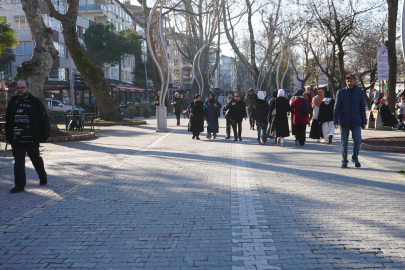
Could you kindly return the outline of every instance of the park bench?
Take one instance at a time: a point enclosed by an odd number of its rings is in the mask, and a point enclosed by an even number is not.
[[[377,110],[370,110],[368,120],[368,128],[372,129],[381,130],[392,130],[392,127],[386,126],[383,125],[382,118],[380,112]]]

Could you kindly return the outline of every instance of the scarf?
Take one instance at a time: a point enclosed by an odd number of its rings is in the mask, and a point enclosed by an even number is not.
[[[324,94],[322,90],[320,90],[319,89],[318,94],[313,100],[313,104],[314,102],[315,106],[319,107],[321,103],[324,98]]]
[[[301,99],[301,112],[302,116],[304,116],[308,114],[309,114],[309,110],[308,106],[307,101],[303,96],[299,96],[297,97]]]

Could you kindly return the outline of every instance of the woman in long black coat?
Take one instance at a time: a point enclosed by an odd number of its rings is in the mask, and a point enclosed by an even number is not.
[[[205,102],[204,107],[204,113],[207,123],[207,139],[211,139],[211,133],[213,133],[213,138],[215,139],[217,135],[218,132],[219,134],[219,125],[218,118],[220,115],[220,111],[222,107],[222,105],[216,100],[215,99],[214,94],[213,92],[209,92],[208,96],[208,100]]]
[[[270,138],[275,138],[275,139],[277,143],[277,139],[276,137],[274,121],[275,119],[272,114],[272,113],[271,109],[270,112],[268,116],[268,120],[269,124],[267,132],[267,137]],[[274,103],[277,97],[278,92],[276,91],[273,92],[273,97],[271,98],[269,102],[269,106],[270,108],[275,105],[274,104]]]
[[[282,88],[278,92],[278,96],[270,109],[269,118],[275,107],[276,111],[276,115],[272,117],[274,118],[274,120],[275,132],[278,146],[283,146],[284,138],[290,136],[289,130],[288,119],[287,113],[290,111],[290,107],[288,99],[285,96],[285,92]]]
[[[197,94],[195,97],[194,101],[190,103],[189,110],[189,118],[188,131],[193,133],[193,135],[192,139],[196,139],[195,138],[200,141],[199,134],[204,131],[204,105],[202,101],[201,100],[201,96]]]

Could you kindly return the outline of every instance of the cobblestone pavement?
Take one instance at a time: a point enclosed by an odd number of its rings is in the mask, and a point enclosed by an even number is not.
[[[216,140],[206,140],[203,133],[200,141],[192,140],[186,129],[186,119],[177,129],[174,118],[169,118],[169,133],[155,133],[155,119],[149,120],[146,126],[104,128],[97,139],[87,141],[45,144],[41,148],[49,178],[49,186],[41,187],[31,164],[27,158],[28,184],[24,193],[12,194],[7,193],[13,186],[13,169],[11,165],[0,167],[0,269],[256,269],[405,269],[405,176],[395,172],[404,168],[405,155],[401,154],[361,151],[360,158],[363,168],[355,169],[351,163],[348,169],[340,169],[339,133],[332,146],[321,144],[309,139],[304,147],[295,146],[292,136],[287,138],[283,148],[277,147],[272,139],[263,147],[256,142],[256,131],[247,130],[248,122],[244,122],[243,141],[224,140],[224,127]],[[402,132],[381,132],[366,130],[364,136],[402,136]],[[225,127],[224,119],[220,119],[220,126]],[[0,158],[5,164],[11,158]]]

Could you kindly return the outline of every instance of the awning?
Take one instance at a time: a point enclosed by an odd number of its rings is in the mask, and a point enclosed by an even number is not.
[[[134,92],[145,92],[145,89],[140,88],[133,86],[125,86],[111,85],[119,91]]]

